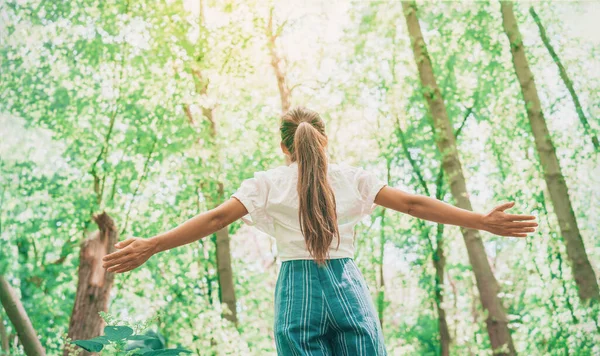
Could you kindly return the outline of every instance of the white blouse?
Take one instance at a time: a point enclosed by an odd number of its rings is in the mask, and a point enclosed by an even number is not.
[[[237,191],[230,196],[239,200],[246,207],[248,214],[241,218],[247,224],[253,226],[275,238],[279,255],[281,261],[304,259],[313,259],[307,251],[305,241],[300,229],[298,213],[298,200],[297,187],[298,171],[297,162],[293,162],[288,166],[281,166],[265,171],[256,172],[253,177],[243,181]],[[372,213],[376,206],[374,202],[375,196],[386,184],[373,173],[350,165],[329,163],[328,172],[329,181],[335,194],[337,215],[340,237],[340,243],[337,251],[337,238],[333,239],[329,252],[330,258],[354,257],[354,227],[363,217]]]

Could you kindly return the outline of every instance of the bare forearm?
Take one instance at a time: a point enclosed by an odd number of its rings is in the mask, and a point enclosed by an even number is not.
[[[191,243],[216,232],[218,230],[224,227],[220,222],[218,215],[213,211],[207,211],[196,216],[190,219],[173,229],[151,238],[155,246],[155,253],[163,251]]]
[[[487,231],[497,235],[503,236],[526,237],[528,233],[534,232],[538,224],[533,221],[536,217],[532,215],[507,214],[503,211],[514,206],[514,202],[510,202],[499,205],[486,214],[482,214],[459,208],[435,199],[424,196],[407,193],[395,188],[384,186],[375,197],[375,204],[423,219],[443,224],[449,224],[469,228]]]
[[[187,244],[193,242],[211,234],[227,226],[234,221],[249,213],[241,202],[234,198],[231,198],[214,209],[200,214],[169,231],[148,239],[132,237],[115,245],[120,250],[103,257],[103,267],[111,272],[120,273],[126,272],[136,268],[147,261],[151,256],[159,252]]]
[[[482,220],[483,214],[478,213],[463,209],[429,197],[420,195],[414,195],[409,206],[407,213],[415,217],[443,224],[448,224],[455,225],[467,228],[479,229],[483,228]]]

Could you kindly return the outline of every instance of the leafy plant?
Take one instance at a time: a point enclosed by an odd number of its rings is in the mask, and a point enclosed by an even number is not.
[[[111,347],[115,355],[142,355],[146,356],[163,355],[179,355],[182,353],[191,353],[191,351],[180,348],[169,349],[165,348],[157,349],[153,349],[151,345],[164,345],[157,335],[148,335],[134,334],[134,330],[127,326],[117,325],[105,326],[104,331],[105,335],[86,340],[75,340],[71,342],[89,352],[101,352],[106,346]],[[134,343],[133,347],[127,347],[130,341]]]

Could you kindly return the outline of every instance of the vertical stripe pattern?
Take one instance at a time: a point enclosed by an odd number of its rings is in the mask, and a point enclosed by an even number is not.
[[[295,260],[283,262],[275,289],[275,338],[278,355],[284,356],[325,355],[345,355],[349,356],[360,355],[387,355],[380,325],[366,282],[352,258],[329,259],[324,266],[319,266],[312,260]]]

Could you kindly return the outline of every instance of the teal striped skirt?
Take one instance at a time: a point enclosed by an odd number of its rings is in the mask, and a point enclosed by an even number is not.
[[[352,258],[329,259],[325,265],[319,266],[312,260],[295,260],[282,262],[275,290],[275,322],[274,326],[276,346],[278,355],[288,356],[315,355],[346,355],[350,356],[361,355],[387,355],[381,328],[366,282]]]

